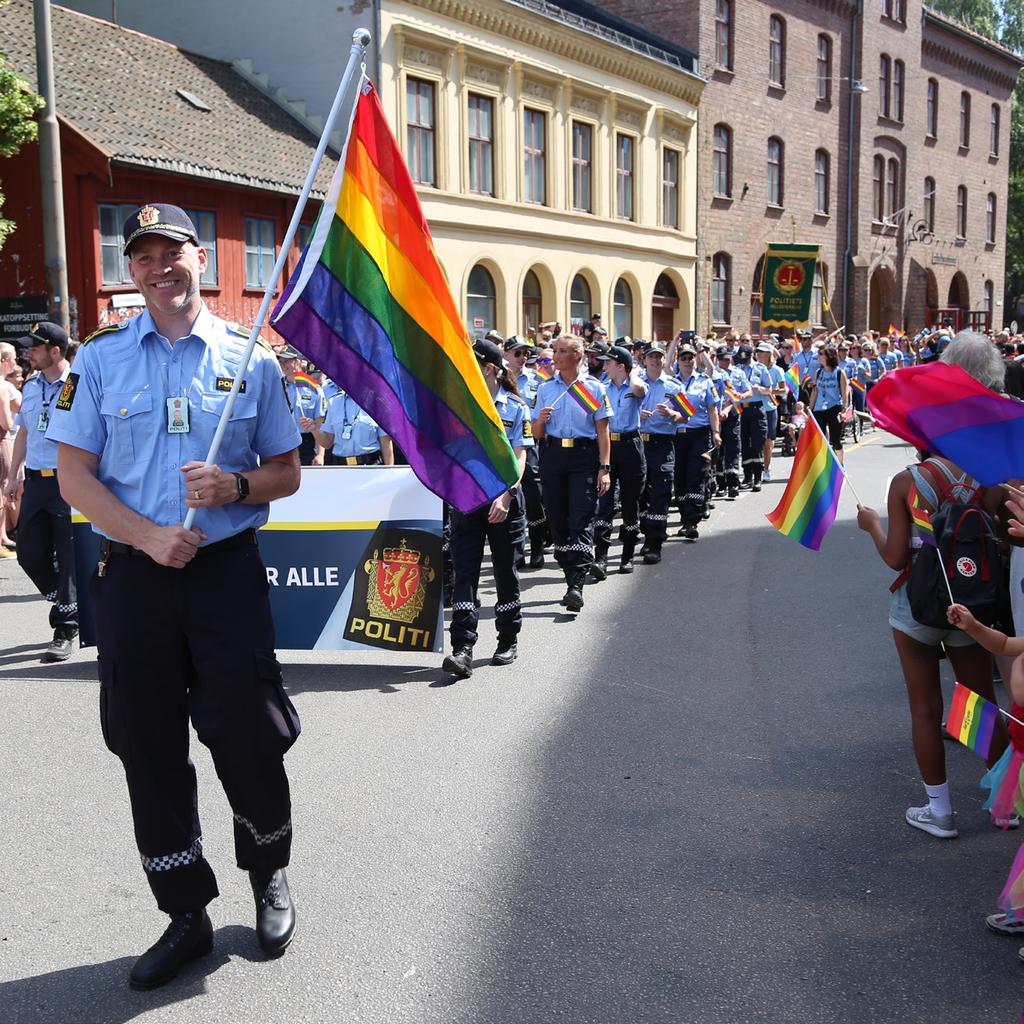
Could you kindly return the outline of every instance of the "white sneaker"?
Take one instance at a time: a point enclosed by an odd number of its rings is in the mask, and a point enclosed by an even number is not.
[[[1024,920],[1011,920],[1006,913],[999,912],[988,916],[985,921],[986,925],[991,931],[1002,935],[1017,936],[1024,935]]]
[[[934,815],[929,805],[908,808],[904,818],[908,824],[937,838],[948,839],[959,837],[955,824],[955,812],[945,817]]]
[[[772,478],[770,471],[764,469],[762,476],[762,481],[767,482],[771,482]]]

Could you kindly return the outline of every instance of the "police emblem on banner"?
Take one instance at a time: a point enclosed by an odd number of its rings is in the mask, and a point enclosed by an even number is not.
[[[421,529],[377,528],[355,573],[351,605],[344,633],[344,639],[392,650],[433,650],[437,625],[442,582],[439,571],[441,556],[441,538]]]

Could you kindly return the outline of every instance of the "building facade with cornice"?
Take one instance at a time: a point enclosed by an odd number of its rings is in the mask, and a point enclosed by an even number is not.
[[[1021,66],[1020,57],[913,0],[671,0],[599,0],[602,6],[700,53],[700,72],[707,80],[700,111],[699,247],[698,327],[759,329],[760,260],[766,242],[798,240],[822,245],[822,269],[812,309],[816,326],[884,329],[891,323],[914,329],[950,315],[959,324],[1000,324],[1014,319],[1017,311],[1004,309],[1005,226],[1012,94]]]
[[[613,334],[664,338],[695,325],[697,246],[697,110],[704,84],[693,53],[581,0],[388,0],[343,4],[309,0],[303,21],[270,0],[181,0],[172,15],[140,0],[119,0],[118,22],[225,61],[314,128],[330,106],[355,27],[369,28],[374,40],[366,63],[413,174],[441,262],[471,332],[517,333],[549,321],[578,325],[597,312]],[[110,17],[110,4],[93,0],[73,1],[71,6],[99,17]]]

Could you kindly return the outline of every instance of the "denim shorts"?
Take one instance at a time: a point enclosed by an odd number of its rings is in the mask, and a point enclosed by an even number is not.
[[[914,619],[909,603],[906,584],[899,587],[890,597],[889,624],[893,628],[928,646],[937,646],[941,643],[948,647],[965,647],[973,645],[975,641],[966,633],[956,628],[942,629],[921,624]]]

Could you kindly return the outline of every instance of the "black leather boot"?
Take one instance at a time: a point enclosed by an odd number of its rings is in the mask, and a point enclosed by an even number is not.
[[[209,954],[213,948],[213,929],[208,913],[204,910],[171,916],[170,923],[159,940],[144,953],[134,964],[129,977],[130,987],[137,990],[147,990],[159,987],[172,980],[187,962]]]
[[[491,660],[491,666],[505,666],[514,662],[517,657],[517,638],[514,636],[499,636],[496,650]]]
[[[270,873],[250,871],[249,876],[255,900],[256,910],[256,931],[260,945],[265,952],[271,955],[281,955],[292,940],[296,925],[296,917],[294,905],[290,895],[285,870],[279,868]]]
[[[446,656],[442,664],[442,670],[460,679],[469,678],[473,672],[473,648],[469,646],[463,646],[453,651],[451,655]]]

